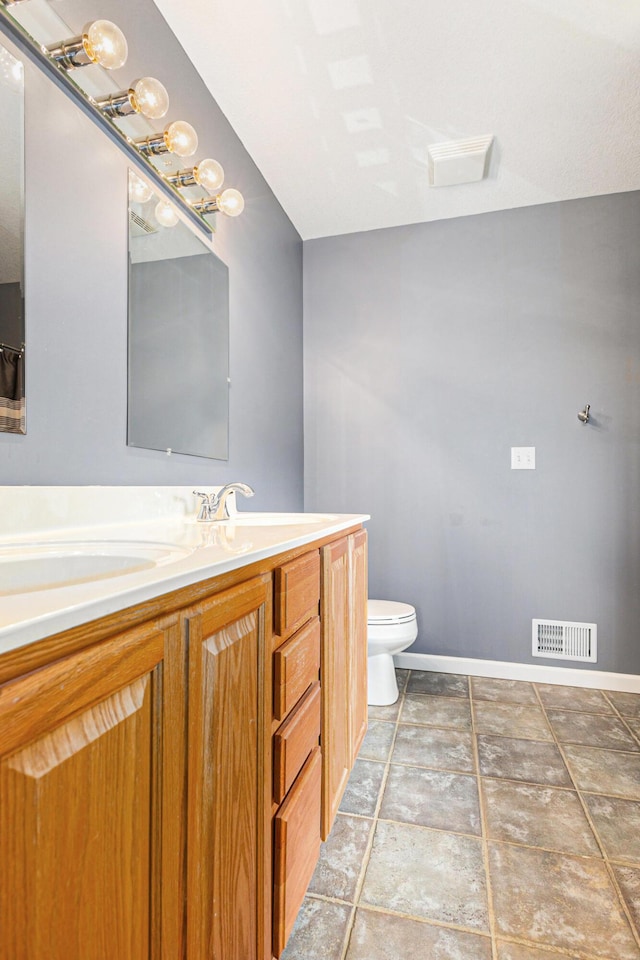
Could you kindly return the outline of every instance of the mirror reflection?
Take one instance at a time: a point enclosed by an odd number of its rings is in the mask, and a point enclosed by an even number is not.
[[[129,318],[128,445],[218,459],[228,459],[228,268],[178,216],[173,205],[162,200],[131,170],[129,182]]]
[[[26,434],[24,383],[24,342],[25,338],[23,273],[24,267],[24,161],[24,87],[23,64],[0,44],[0,326],[0,432]]]

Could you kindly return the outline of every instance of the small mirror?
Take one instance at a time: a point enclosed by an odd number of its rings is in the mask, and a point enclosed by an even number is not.
[[[0,327],[0,432],[26,434],[24,382],[24,348],[25,334],[24,311],[24,89],[23,64],[0,44]]]
[[[228,268],[196,234],[177,215],[173,207],[152,192],[137,175],[130,172],[129,234],[129,356],[128,379],[128,444],[137,447],[218,459],[228,459],[228,309],[229,295]],[[136,196],[149,199],[134,200]]]

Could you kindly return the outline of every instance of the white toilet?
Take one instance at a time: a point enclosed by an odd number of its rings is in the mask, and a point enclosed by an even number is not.
[[[369,599],[367,615],[368,619],[367,635],[368,639],[368,705],[389,705],[396,701],[399,694],[392,655],[402,652],[414,642],[417,637],[417,622],[415,608],[408,604],[392,601]]]

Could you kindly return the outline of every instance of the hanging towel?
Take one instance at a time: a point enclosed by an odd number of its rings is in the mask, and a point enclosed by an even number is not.
[[[0,351],[0,431],[4,432],[26,434],[24,383],[24,354],[5,348]]]

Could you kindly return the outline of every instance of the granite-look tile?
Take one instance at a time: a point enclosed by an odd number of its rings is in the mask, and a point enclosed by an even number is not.
[[[473,707],[475,729],[477,733],[539,741],[554,741],[543,712],[540,707],[516,704],[507,704],[491,702],[474,702]]]
[[[410,825],[379,821],[361,895],[361,902],[417,917],[434,920],[476,930],[488,931],[489,924],[485,875],[481,840]]]
[[[640,746],[623,723],[617,717],[574,712],[568,712],[548,709],[547,713],[550,724],[559,742],[631,751],[640,750]]]
[[[409,919],[359,908],[356,916],[346,960],[399,960],[403,958],[418,957],[433,960],[491,960],[491,942],[489,937],[433,925],[427,922]]]
[[[473,699],[480,700],[538,705],[533,684],[528,682],[494,678],[471,677],[470,680]]]
[[[404,692],[410,674],[410,670],[396,667],[395,669],[396,679],[398,686],[400,694]]]
[[[563,747],[570,770],[579,790],[608,795],[617,795],[632,799],[640,799],[640,753],[627,753],[590,747],[567,745]]]
[[[286,947],[281,956],[281,960],[340,960],[347,932],[350,915],[352,909],[349,905],[336,904],[307,897],[303,903]]]
[[[376,719],[392,722],[396,721],[398,717],[401,701],[401,694],[398,699],[392,704],[388,705],[368,705],[368,716],[369,720]]]
[[[455,832],[480,835],[481,831],[477,779],[473,776],[463,775],[391,764],[379,815],[383,819],[405,822]]]
[[[536,684],[539,695],[545,707],[589,713],[612,714],[613,710],[601,691],[587,688],[563,686],[547,684]]]
[[[497,954],[498,960],[580,960],[577,954],[573,953],[569,954],[526,946],[520,944],[508,943],[504,941],[497,941]]]
[[[366,817],[374,817],[385,769],[384,763],[358,759],[355,763],[349,779],[339,808],[340,812],[355,814]]]
[[[489,839],[507,841],[579,855],[600,857],[600,851],[577,795],[572,791],[530,784],[518,784],[506,781],[483,779],[482,784],[485,806],[488,835]]]
[[[366,759],[382,761],[386,761],[389,755],[395,731],[395,724],[389,722],[372,719],[369,722],[367,731],[358,755],[360,759]]]
[[[439,696],[465,698],[469,698],[469,682],[467,676],[433,672],[411,671],[406,692],[414,694],[423,694]]]
[[[584,799],[598,835],[608,857],[614,859],[640,862],[640,802],[613,797],[584,794]]]
[[[479,735],[477,739],[479,756],[480,772],[483,776],[522,781],[553,786],[572,786],[572,782],[561,755],[555,744],[545,742]]]
[[[471,713],[469,700],[451,697],[438,697],[407,693],[404,698],[400,713],[400,722],[471,730]]]
[[[489,857],[495,919],[498,936],[518,938],[592,956],[622,960],[639,960],[640,952],[603,862],[527,848],[510,844],[490,842]]]
[[[622,716],[634,718],[640,718],[640,694],[606,691],[608,697]]]
[[[395,763],[429,767],[457,772],[475,772],[472,737],[471,733],[450,729],[399,724],[391,761]]]
[[[328,839],[322,846],[319,860],[308,888],[308,892],[353,902],[357,884],[372,827],[374,821],[338,814]]]
[[[614,873],[619,884],[626,903],[637,931],[640,933],[640,869],[618,866],[614,866]]]
[[[628,718],[625,719],[628,725],[637,738],[640,739],[640,720],[636,720]]]

